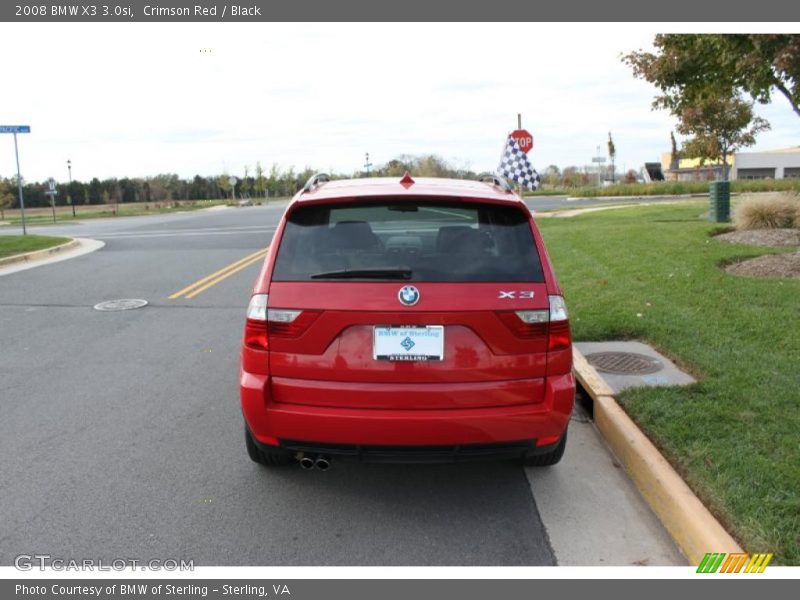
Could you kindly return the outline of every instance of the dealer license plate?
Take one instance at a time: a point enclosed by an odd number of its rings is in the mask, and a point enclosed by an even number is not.
[[[444,357],[444,326],[375,326],[373,333],[373,356],[375,360],[406,361],[441,361]]]

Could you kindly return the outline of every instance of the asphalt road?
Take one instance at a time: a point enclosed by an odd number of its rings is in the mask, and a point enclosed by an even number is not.
[[[46,553],[59,558],[193,559],[196,565],[529,565],[572,564],[681,564],[681,556],[583,418],[575,418],[573,441],[562,464],[540,473],[504,462],[433,466],[381,466],[336,462],[328,472],[260,468],[245,456],[237,383],[238,354],[245,306],[260,260],[189,299],[170,295],[267,245],[284,207],[280,205],[85,222],[61,227],[34,228],[33,232],[97,238],[107,244],[98,252],[0,277],[0,565],[10,565],[18,554]],[[110,314],[91,309],[97,302],[121,298],[148,299],[147,308]]]

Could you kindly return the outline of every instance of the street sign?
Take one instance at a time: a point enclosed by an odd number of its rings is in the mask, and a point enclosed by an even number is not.
[[[604,163],[606,162],[606,158],[602,156],[596,156],[598,157],[593,157],[592,160],[593,163]]]
[[[55,198],[57,194],[56,185],[56,180],[52,177],[50,177],[47,182],[48,186],[48,191],[45,192],[46,195],[50,196],[51,205],[53,213],[53,223],[56,223]]]
[[[13,134],[17,172],[18,195],[22,220],[22,225],[23,235],[27,235],[27,230],[25,213],[25,209],[22,184],[22,177],[20,171],[19,158],[19,154],[17,138],[17,133],[30,133],[30,126],[26,125],[0,125],[0,133]]]
[[[30,126],[26,125],[0,125],[0,133],[14,134],[21,133],[30,133]]]
[[[533,137],[531,133],[524,129],[516,129],[511,135],[517,142],[521,150],[527,154],[533,147],[534,145]]]
[[[236,185],[237,181],[238,181],[236,177],[232,176],[229,179],[229,184],[233,187]]]

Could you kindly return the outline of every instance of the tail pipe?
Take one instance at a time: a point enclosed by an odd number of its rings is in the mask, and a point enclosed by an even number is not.
[[[306,470],[310,470],[315,468],[321,471],[325,471],[329,469],[331,465],[331,461],[330,458],[324,455],[312,456],[299,452],[295,454],[295,459],[297,459],[302,469]]]

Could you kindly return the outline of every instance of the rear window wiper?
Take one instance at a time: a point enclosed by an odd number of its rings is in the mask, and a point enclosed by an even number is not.
[[[355,279],[359,278],[370,279],[387,279],[410,280],[413,272],[409,269],[395,268],[375,268],[373,269],[347,269],[311,274],[310,279]]]

